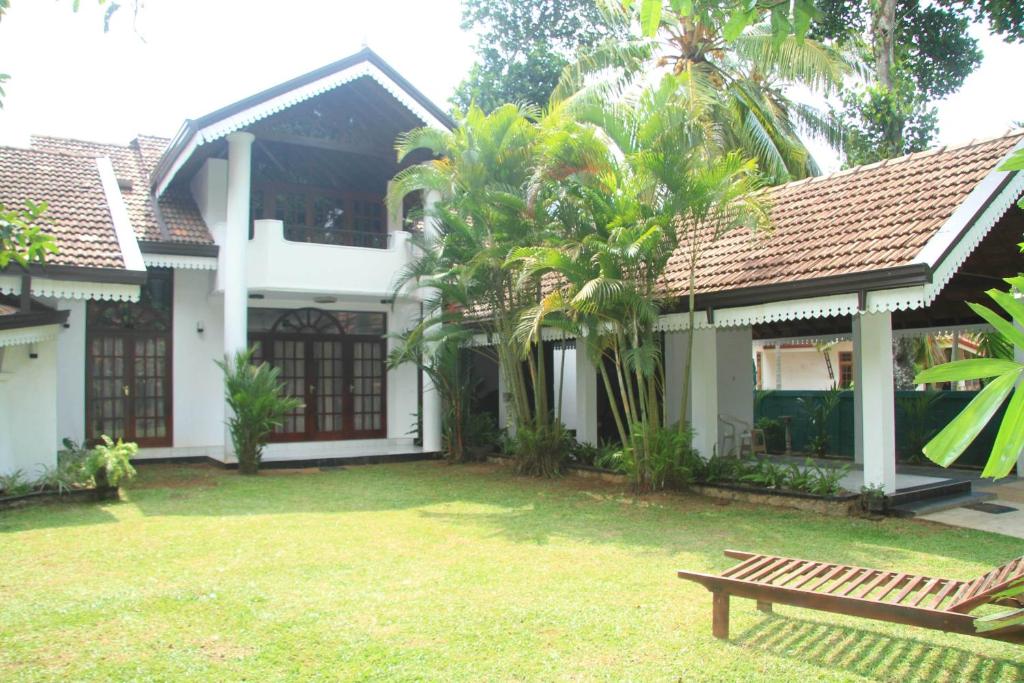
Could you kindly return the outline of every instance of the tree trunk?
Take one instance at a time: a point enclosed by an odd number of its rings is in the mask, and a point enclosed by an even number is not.
[[[896,0],[871,0],[871,11],[872,47],[877,83],[887,90],[892,90],[894,86],[893,68],[894,64],[894,38],[896,15]]]

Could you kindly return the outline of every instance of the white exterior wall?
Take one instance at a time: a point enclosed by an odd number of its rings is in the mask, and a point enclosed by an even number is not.
[[[254,235],[247,248],[247,270],[246,283],[249,290],[272,290],[280,292],[315,292],[335,294],[387,298],[392,295],[396,276],[409,262],[412,256],[408,233],[403,231],[391,233],[387,249],[326,245],[288,241],[284,238],[282,222],[277,220],[259,220],[255,222]]]
[[[223,357],[223,298],[211,293],[214,276],[213,272],[175,269],[174,275],[173,328],[173,405],[174,425],[173,444],[179,455],[201,455],[221,459],[224,447],[224,411],[222,371],[214,364]],[[203,332],[197,332],[201,325]]]
[[[0,369],[0,473],[6,474],[20,469],[28,479],[38,478],[41,465],[53,467],[56,463],[58,436],[57,384],[58,344],[56,339],[30,344],[20,344],[0,348],[3,357]],[[29,354],[34,353],[37,357],[32,359]]]
[[[752,328],[748,327],[721,328],[717,331],[718,381],[718,396],[720,413],[740,421],[753,428],[753,420],[754,366],[750,356],[752,345]]]

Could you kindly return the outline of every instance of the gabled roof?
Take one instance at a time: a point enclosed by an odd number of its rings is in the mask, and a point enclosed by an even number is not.
[[[298,103],[338,87],[361,77],[369,77],[376,81],[425,125],[450,129],[456,126],[451,118],[368,47],[357,53],[246,98],[194,120],[187,120],[162,155],[151,176],[151,185],[156,195],[162,196],[178,171],[197,147],[221,138],[244,127]]]
[[[130,218],[138,240],[145,242],[164,242],[199,245],[213,245],[213,240],[191,195],[179,193],[169,193],[158,200],[158,212],[154,210],[148,179],[157,161],[169,142],[167,138],[140,135],[127,145],[108,144],[49,136],[31,136],[32,149],[91,158],[106,157],[111,159]]]
[[[706,248],[696,270],[696,294],[708,305],[740,305],[866,289],[899,287],[931,281],[933,271],[970,226],[970,222],[1015,175],[994,170],[1015,147],[1024,144],[1024,131],[1013,131],[1001,137],[918,153],[825,176],[790,183],[765,190],[772,223],[771,233],[755,236],[745,229],[731,232]],[[674,298],[688,294],[688,250],[684,242],[668,263],[663,291]]]
[[[83,155],[42,150],[0,147],[0,202],[11,208],[23,206],[26,200],[48,203],[48,209],[45,215],[44,231],[54,236],[60,252],[48,257],[45,271],[53,276],[70,270],[91,269],[96,276],[126,282],[135,282],[144,277],[131,253],[126,254],[122,242],[124,238],[109,204],[104,182],[101,160]]]

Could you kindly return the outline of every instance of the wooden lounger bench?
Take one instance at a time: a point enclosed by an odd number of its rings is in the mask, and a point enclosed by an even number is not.
[[[679,570],[678,576],[701,584],[713,594],[713,636],[728,639],[729,625],[729,600],[731,596],[754,599],[759,610],[769,612],[776,603],[1019,643],[1024,643],[1024,627],[1013,627],[997,631],[977,632],[970,611],[983,604],[994,603],[1017,607],[1024,606],[1018,599],[994,600],[993,596],[1007,588],[1010,583],[1024,575],[1024,557],[1020,557],[969,582],[823,562],[726,550],[725,555],[741,561],[718,576]]]

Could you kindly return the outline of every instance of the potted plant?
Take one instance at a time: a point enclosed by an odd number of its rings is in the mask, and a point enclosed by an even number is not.
[[[129,461],[137,454],[138,446],[134,443],[125,443],[119,438],[116,443],[108,435],[101,435],[101,442],[90,451],[84,463],[84,472],[93,479],[95,486],[95,493],[97,500],[117,499],[119,495],[119,487],[122,482],[134,478],[136,471]]]
[[[272,430],[281,425],[285,414],[305,406],[300,400],[286,395],[285,385],[279,380],[280,370],[266,363],[253,364],[252,359],[253,349],[237,352],[233,360],[229,359],[217,363],[224,373],[225,380],[226,400],[233,414],[227,421],[239,467],[240,474],[257,474],[261,462],[263,449]]]

